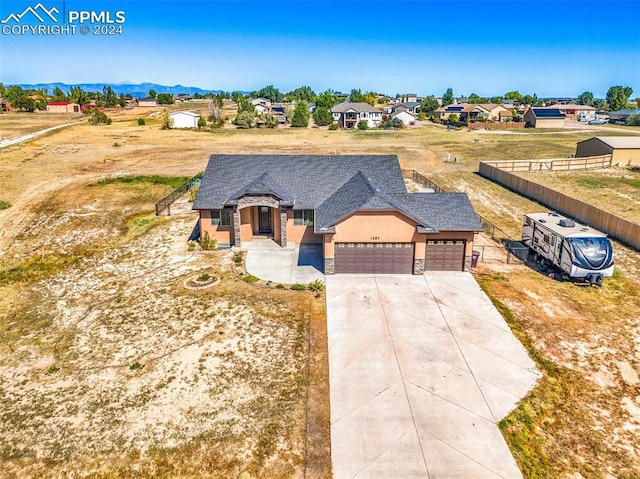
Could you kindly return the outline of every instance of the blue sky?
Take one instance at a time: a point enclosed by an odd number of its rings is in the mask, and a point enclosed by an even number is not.
[[[634,98],[640,95],[640,0],[614,1],[579,0],[423,1],[272,1],[72,0],[0,1],[0,21],[40,2],[47,10],[55,6],[60,12],[81,11],[124,11],[126,16],[121,35],[62,35],[0,34],[0,80],[5,84],[63,82],[67,83],[144,82],[228,90],[255,90],[271,83],[285,92],[306,84],[318,92],[329,88],[347,92],[354,88],[392,94],[407,92],[440,95],[450,86],[456,95],[498,95],[510,90],[541,96],[575,96],[584,91],[592,91],[596,97],[603,97],[611,85],[632,86]],[[21,23],[39,24],[32,16]],[[12,19],[4,25],[16,25]]]

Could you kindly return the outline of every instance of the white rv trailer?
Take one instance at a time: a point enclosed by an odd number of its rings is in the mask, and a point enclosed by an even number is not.
[[[601,285],[603,277],[612,276],[614,269],[614,258],[612,246],[605,234],[590,227],[577,223],[572,220],[555,213],[532,213],[524,215],[522,242],[543,259],[547,262],[552,264],[573,279],[587,281],[593,284]]]

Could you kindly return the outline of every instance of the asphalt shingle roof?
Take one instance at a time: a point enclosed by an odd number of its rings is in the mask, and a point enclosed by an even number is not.
[[[374,107],[367,103],[361,102],[344,102],[336,105],[330,109],[330,112],[334,113],[343,113],[348,111],[353,110],[360,113],[365,112],[382,113],[382,110]]]
[[[329,232],[337,222],[358,210],[397,210],[417,222],[421,232],[444,230],[457,231],[478,231],[482,229],[466,194],[462,193],[407,193],[397,156],[391,155],[211,155],[193,209],[220,209],[227,205],[234,205],[240,197],[246,194],[270,194],[282,199],[284,204],[293,204],[294,209],[312,209],[316,211],[315,229],[319,232]]]

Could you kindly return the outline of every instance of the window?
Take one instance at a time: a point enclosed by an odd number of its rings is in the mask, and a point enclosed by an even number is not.
[[[294,210],[294,225],[313,226],[314,222],[313,217],[313,210]]]
[[[211,224],[221,226],[230,226],[231,222],[231,210],[211,210]]]

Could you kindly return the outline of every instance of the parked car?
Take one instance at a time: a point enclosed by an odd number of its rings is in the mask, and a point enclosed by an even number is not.
[[[609,120],[608,119],[598,118],[594,118],[596,119],[589,120],[588,123],[590,125],[595,125],[604,124],[608,123]]]

